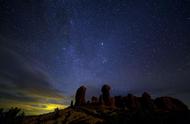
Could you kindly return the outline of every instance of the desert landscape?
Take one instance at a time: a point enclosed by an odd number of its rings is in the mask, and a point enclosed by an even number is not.
[[[190,15],[190,0],[0,0],[0,124],[190,124]]]
[[[110,92],[111,88],[109,85],[103,85],[100,97],[92,96],[91,101],[86,101],[85,94],[87,89],[84,85],[77,89],[75,97],[75,103],[71,100],[71,105],[67,108],[60,110],[58,108],[54,110],[54,112],[49,113],[36,116],[25,116],[21,114],[16,116],[16,118],[11,117],[11,113],[13,116],[16,109],[12,109],[12,113],[8,112],[3,115],[1,110],[0,121],[3,124],[9,124],[13,123],[22,124],[135,124],[140,123],[153,124],[151,123],[158,124],[189,124],[190,120],[190,112],[188,108],[184,103],[177,99],[171,97],[165,96],[159,97],[152,100],[151,95],[145,92],[139,97],[129,94],[126,96],[110,96]]]

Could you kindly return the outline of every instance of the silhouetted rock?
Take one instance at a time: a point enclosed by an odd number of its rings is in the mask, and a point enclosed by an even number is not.
[[[115,96],[115,106],[119,108],[124,108],[125,106],[125,104],[122,96]]]
[[[89,100],[85,103],[88,105],[90,105],[91,104]]]
[[[78,89],[76,93],[75,100],[75,106],[78,106],[85,105],[85,99],[86,87],[82,86],[79,88]]]
[[[92,96],[91,101],[92,104],[97,105],[98,103],[98,98],[94,96]]]
[[[127,107],[128,108],[132,110],[136,110],[140,108],[141,104],[140,106],[140,99],[135,96],[131,95],[133,94],[128,94],[128,96],[123,98],[125,99],[124,100]]]
[[[170,97],[158,97],[160,98],[156,98],[156,100],[154,102],[157,108],[165,111],[187,111],[188,109],[188,108],[184,103],[177,99]]]
[[[99,97],[99,104],[102,105],[104,104],[103,96],[101,94]]]
[[[73,107],[73,100],[71,100],[70,108],[71,107]]]
[[[115,98],[113,97],[110,98],[110,104],[109,102],[110,107],[115,107]]]
[[[141,100],[141,106],[143,109],[150,110],[154,109],[154,104],[152,99],[151,98],[150,94],[149,94],[146,92],[145,91],[142,95]]]
[[[110,91],[111,87],[108,85],[103,85],[102,90],[101,88],[103,100],[105,105],[109,106],[110,104],[111,106],[110,99]]]

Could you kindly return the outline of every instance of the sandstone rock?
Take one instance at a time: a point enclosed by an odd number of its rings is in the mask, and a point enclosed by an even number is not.
[[[154,109],[154,104],[152,99],[151,98],[150,94],[149,94],[146,92],[145,91],[142,95],[141,100],[141,106],[143,109],[150,110]]]
[[[135,96],[131,95],[133,94],[128,94],[128,96],[124,98],[126,100],[124,100],[127,107],[128,108],[132,110],[136,110],[140,108],[141,107],[139,98]]]
[[[100,105],[104,105],[103,96],[101,94],[99,97],[99,103]]]
[[[98,98],[94,96],[92,96],[91,101],[92,104],[97,105],[98,103]]]
[[[184,103],[177,99],[170,97],[158,97],[160,98],[156,98],[156,100],[154,102],[157,108],[165,111],[187,111],[188,109],[188,108]]]
[[[86,105],[90,105],[92,103],[88,100],[86,103]]]
[[[110,99],[110,91],[111,87],[108,85],[103,85],[102,90],[101,88],[103,100],[105,105],[109,106],[111,104]]]
[[[122,96],[115,96],[115,106],[119,108],[124,108],[125,106],[125,104]]]
[[[78,106],[85,105],[85,99],[86,87],[82,86],[79,88],[78,89],[76,93],[75,100],[75,106]]]
[[[112,97],[110,99],[110,107],[115,107],[115,99],[116,98]]]

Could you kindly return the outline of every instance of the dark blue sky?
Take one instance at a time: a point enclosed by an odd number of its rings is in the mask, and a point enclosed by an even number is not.
[[[130,92],[136,94],[140,94],[145,91],[150,92],[153,96],[168,95],[176,97],[182,100],[190,106],[189,98],[190,94],[190,1],[188,0],[114,0],[18,0],[0,0],[0,55],[1,59],[0,66],[0,92],[5,95],[1,95],[3,101],[7,101],[11,100],[16,102],[21,98],[25,103],[29,99],[35,101],[40,101],[40,98],[45,96],[49,93],[49,97],[64,97],[62,101],[57,100],[56,103],[66,102],[68,104],[67,100],[74,95],[76,89],[81,85],[86,85],[88,95],[97,95],[100,88],[105,82],[112,86],[113,94],[120,94],[125,95]],[[38,100],[35,95],[41,96]],[[51,99],[47,101],[53,103]]]

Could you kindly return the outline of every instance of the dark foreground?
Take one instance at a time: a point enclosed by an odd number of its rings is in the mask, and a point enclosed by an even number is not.
[[[56,112],[45,115],[38,116],[36,117],[26,117],[23,123],[26,124],[42,124],[46,123],[49,124],[189,124],[190,122],[190,111],[178,112],[166,112],[157,110],[153,111],[140,110],[136,111],[124,110],[115,109],[103,106],[101,107],[95,107],[85,106],[87,107],[82,107],[68,108],[64,110],[60,110]]]

